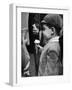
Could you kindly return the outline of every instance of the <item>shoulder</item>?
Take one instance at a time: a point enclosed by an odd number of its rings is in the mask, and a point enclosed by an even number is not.
[[[51,51],[55,51],[57,53],[61,52],[60,51],[60,47],[59,42],[52,42],[48,44],[50,45],[49,46],[47,52],[48,50]]]

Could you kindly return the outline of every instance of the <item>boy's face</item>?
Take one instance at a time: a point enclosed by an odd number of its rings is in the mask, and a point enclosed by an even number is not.
[[[52,29],[50,28],[45,24],[43,26],[43,38],[44,40],[42,41],[46,42],[48,40],[52,37]]]

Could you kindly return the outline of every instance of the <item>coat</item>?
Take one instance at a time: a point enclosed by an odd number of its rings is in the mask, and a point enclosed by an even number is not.
[[[59,41],[59,37],[53,37],[55,38],[50,39],[46,45],[44,47],[40,57],[39,67],[38,76],[44,76],[55,75],[59,75],[60,71],[61,73],[61,68],[62,66],[60,62],[60,56],[59,58],[60,54],[60,48]]]

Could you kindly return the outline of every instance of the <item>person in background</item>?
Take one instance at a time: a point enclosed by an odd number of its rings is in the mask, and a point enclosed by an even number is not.
[[[63,22],[61,17],[59,16],[61,15],[55,14],[48,14],[48,16],[47,14],[41,22],[42,24],[42,28],[43,42],[43,47],[42,47],[39,45],[36,46],[41,49],[42,52],[41,52],[39,65],[38,76],[42,76],[55,75],[62,75],[63,74],[62,71],[62,65],[60,59],[60,52],[61,54],[59,40],[60,31],[62,28],[62,24]]]
[[[39,48],[36,47],[36,44],[41,44],[40,43],[40,33],[41,25],[41,21],[45,15],[46,14],[37,14],[39,13],[35,14],[34,19],[34,23],[32,25],[33,29],[32,27],[34,37],[34,41],[35,51],[34,53],[35,63],[36,74],[34,75],[38,76],[39,63],[40,57]],[[36,40],[36,43],[35,42]]]
[[[22,31],[21,38],[21,58],[22,62],[21,60],[22,68],[22,76],[26,77],[30,76],[29,68],[30,66],[30,56],[26,47],[26,45],[28,42],[28,40],[24,38],[24,33]]]
[[[35,13],[29,13],[29,19],[28,23],[29,33],[30,45],[27,46],[27,48],[29,52],[31,58],[30,59],[31,62],[30,67],[31,75],[34,76],[38,76],[38,72],[39,60],[39,56],[38,52],[36,53],[35,43],[34,42],[35,40],[39,40],[39,36],[40,26],[41,19],[45,16],[45,14]]]

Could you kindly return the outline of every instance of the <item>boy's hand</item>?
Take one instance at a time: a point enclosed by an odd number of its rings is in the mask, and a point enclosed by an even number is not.
[[[43,49],[43,47],[39,45],[36,45],[36,48],[37,46],[40,50],[41,52]]]

